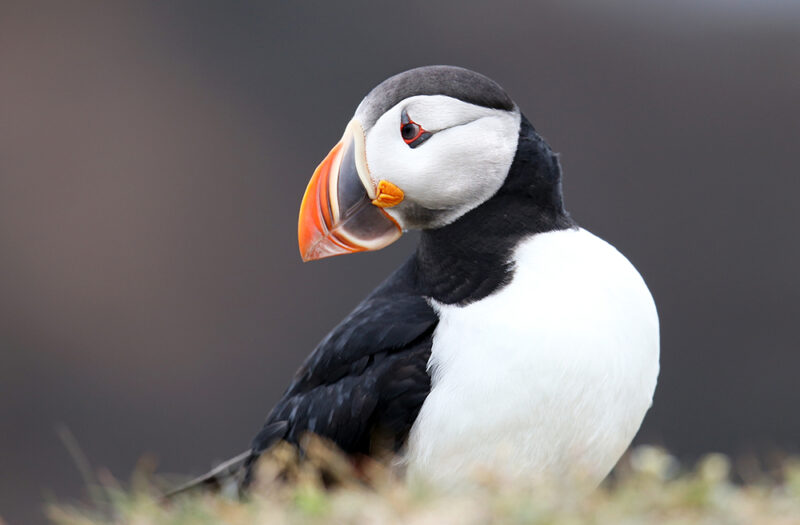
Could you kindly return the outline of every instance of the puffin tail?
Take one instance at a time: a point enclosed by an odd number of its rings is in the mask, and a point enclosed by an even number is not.
[[[223,494],[233,497],[239,497],[246,491],[252,480],[254,465],[262,453],[274,445],[284,437],[288,428],[288,423],[284,421],[277,421],[265,425],[254,440],[252,448],[228,460],[221,463],[205,474],[193,479],[188,482],[169,491],[163,495],[163,499],[167,501],[181,494],[196,491],[206,491]]]
[[[179,495],[196,491],[206,491],[231,495],[235,497],[239,495],[245,470],[245,465],[252,454],[252,450],[248,450],[219,464],[208,472],[181,485],[169,491],[162,496],[164,500],[168,501]]]

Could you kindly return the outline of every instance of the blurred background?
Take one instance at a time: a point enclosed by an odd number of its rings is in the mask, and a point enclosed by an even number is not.
[[[390,9],[373,2],[144,2],[46,3],[3,0],[0,6],[0,514],[9,524],[42,522],[44,501],[85,497],[84,483],[55,430],[61,424],[70,429],[93,465],[126,480],[143,454],[156,455],[160,471],[198,474],[219,460],[243,450],[305,356],[342,317],[414,248],[413,234],[381,252],[301,264],[296,244],[296,220],[300,197],[314,168],[338,138],[363,95],[387,76],[418,65],[448,63],[481,71],[501,83],[563,159],[567,207],[580,224],[613,243],[639,268],[654,294],[662,321],[662,371],[654,404],[636,441],[661,444],[687,460],[708,451],[744,454],[799,450],[800,356],[797,333],[800,310],[798,219],[800,128],[800,3],[788,0],[627,2],[404,2]]]

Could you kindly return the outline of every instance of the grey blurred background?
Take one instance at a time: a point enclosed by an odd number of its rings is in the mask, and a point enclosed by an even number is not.
[[[403,2],[389,8],[374,2],[151,2],[41,3],[4,1],[0,5],[0,514],[9,524],[43,522],[43,501],[84,497],[84,483],[54,429],[66,424],[92,462],[125,480],[144,453],[155,454],[164,472],[200,473],[214,461],[242,451],[302,360],[318,341],[413,248],[413,235],[381,252],[301,264],[296,245],[296,217],[300,198],[313,169],[338,138],[363,94],[385,77],[416,65],[447,63],[479,70],[502,84],[556,151],[562,152],[567,206],[580,224],[615,244],[640,270],[654,294],[662,320],[662,371],[655,401],[637,441],[662,444],[686,459],[709,450],[743,454],[781,449],[797,452],[800,441],[798,331],[800,295],[797,201],[800,190],[800,1],[570,2]]]

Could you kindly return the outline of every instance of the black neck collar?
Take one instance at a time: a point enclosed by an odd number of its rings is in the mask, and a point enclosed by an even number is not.
[[[439,302],[447,304],[467,304],[488,296],[509,282],[513,274],[512,253],[520,240],[533,234],[575,227],[574,223],[564,209],[561,188],[561,170],[557,157],[525,117],[522,115],[517,150],[504,184],[493,197],[450,224],[440,228],[423,231],[416,252],[417,275],[421,293]]]

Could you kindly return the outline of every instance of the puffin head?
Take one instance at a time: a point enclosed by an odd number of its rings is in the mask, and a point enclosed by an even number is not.
[[[505,186],[520,146],[525,137],[522,129],[526,126],[535,134],[514,103],[499,85],[487,77],[466,69],[450,66],[429,66],[410,70],[391,77],[374,88],[361,102],[339,141],[314,172],[301,204],[298,229],[299,246],[303,260],[308,261],[341,254],[380,249],[393,242],[407,229],[437,230],[449,225],[489,200]],[[552,154],[555,165],[557,192],[560,200],[560,171]],[[526,182],[522,191],[530,192],[531,184]]]

